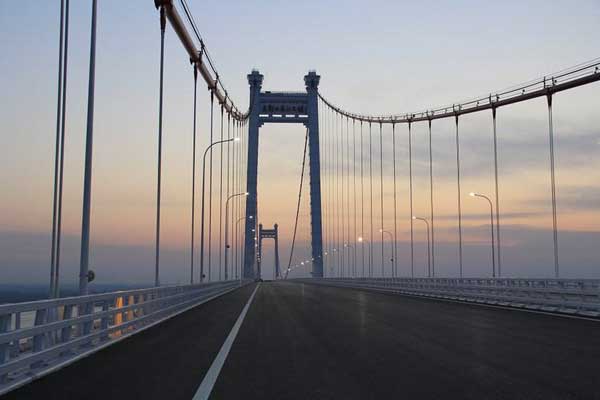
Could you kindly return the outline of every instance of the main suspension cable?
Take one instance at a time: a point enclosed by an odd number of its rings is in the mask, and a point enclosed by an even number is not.
[[[319,93],[319,96],[324,103],[338,113],[351,118],[365,122],[390,124],[418,122],[442,118],[452,118],[456,115],[460,115],[484,110],[524,101],[539,97],[545,97],[554,93],[595,82],[600,80],[600,58],[596,58],[539,78],[473,98],[468,100],[431,108],[416,112],[386,115],[368,115],[349,112],[336,106],[325,98]]]

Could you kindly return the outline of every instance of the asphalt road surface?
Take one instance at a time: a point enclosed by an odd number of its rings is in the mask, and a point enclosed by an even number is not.
[[[201,384],[214,368],[215,359],[224,360],[211,391],[210,399],[591,399],[600,399],[600,322],[362,291],[289,282],[260,283],[243,321],[239,316],[257,286],[253,284],[204,304],[8,394],[6,399],[192,399]],[[238,319],[242,324],[227,352],[219,351]]]

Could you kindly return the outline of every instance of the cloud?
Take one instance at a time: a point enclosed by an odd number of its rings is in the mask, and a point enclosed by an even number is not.
[[[558,206],[562,210],[600,210],[600,186],[582,185],[569,185],[567,186],[560,186],[557,190],[558,201]],[[537,200],[541,202],[543,200],[539,199]],[[546,199],[547,204],[548,199]]]
[[[526,218],[542,216],[547,215],[547,213],[535,211],[528,212],[501,212],[500,218],[504,220],[507,219]],[[462,219],[467,221],[470,220],[476,221],[477,220],[489,220],[491,214],[487,213],[471,213],[467,214],[462,214]],[[442,220],[446,221],[448,220],[452,221],[458,218],[456,214],[448,214],[446,215],[434,215],[434,220]],[[496,215],[494,210],[494,220]]]
[[[533,170],[547,169],[549,153],[547,128],[542,127],[539,122],[531,120],[527,121],[509,120],[498,134],[498,154],[500,173],[504,175],[516,173],[524,169]],[[574,128],[555,134],[555,151],[558,167],[564,166],[569,169],[580,167],[588,168],[598,163],[600,152],[600,132]],[[489,174],[493,165],[493,146],[491,128],[479,129],[475,125],[461,131],[460,141],[461,161],[461,173],[467,176],[476,177]],[[445,127],[439,128],[433,127],[432,151],[434,178],[453,178],[456,174],[456,151],[453,131]],[[429,159],[428,144],[423,136],[425,132],[413,130],[413,177],[428,177]],[[403,125],[396,128],[396,167],[398,176],[408,175],[408,148],[406,127]],[[388,127],[384,134],[383,155],[385,176],[392,176],[393,164],[391,129]],[[378,176],[380,163],[379,132],[374,126],[372,134],[372,159],[374,175]],[[368,127],[363,127],[363,167],[368,177],[369,159],[369,134]],[[360,136],[357,131],[356,160],[356,172],[360,175]],[[352,172],[354,161],[354,150],[351,144],[349,165]],[[330,165],[332,151],[325,155]],[[341,153],[333,152],[341,163]],[[352,129],[349,136],[352,141]]]

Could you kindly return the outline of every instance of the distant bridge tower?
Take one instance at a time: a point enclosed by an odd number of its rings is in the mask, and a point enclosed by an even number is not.
[[[274,239],[274,244],[275,274],[275,279],[279,278],[281,277],[280,266],[279,252],[278,241],[278,224],[274,224],[274,229],[264,229],[262,224],[259,225],[258,240],[258,248],[257,263],[258,277],[262,277],[262,239]]]
[[[320,168],[318,113],[318,86],[320,78],[315,71],[311,71],[304,77],[306,92],[261,92],[263,75],[255,70],[247,76],[250,87],[250,108],[248,140],[247,189],[246,206],[244,268],[243,277],[248,278],[256,278],[260,274],[257,263],[256,250],[253,218],[257,216],[257,177],[259,133],[260,127],[265,123],[301,123],[307,127],[309,137],[311,228],[311,241],[313,265],[312,276],[317,277],[323,277],[323,257],[321,199]]]

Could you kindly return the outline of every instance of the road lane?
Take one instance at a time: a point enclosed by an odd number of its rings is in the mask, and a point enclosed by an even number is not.
[[[420,399],[600,399],[597,362],[600,358],[600,322],[572,319],[377,293],[288,282],[275,282],[262,285],[231,350],[212,393],[211,399],[380,399],[397,398]]]
[[[600,399],[596,364],[600,356],[599,322],[580,320],[349,289],[335,288],[290,282],[273,282],[260,285],[235,338],[211,393],[210,399],[455,399]],[[256,286],[250,286],[205,304],[93,355],[7,395],[6,399],[191,399],[206,374]]]
[[[173,318],[137,334],[14,391],[7,394],[2,400],[49,399],[65,400],[70,399],[149,399],[190,400],[193,396],[256,285],[252,284],[198,306]]]
[[[255,288],[239,316],[224,342],[210,367],[206,373],[202,381],[192,399],[193,400],[205,400],[209,398],[212,390],[231,348],[232,345],[235,340],[240,328],[251,305],[256,293],[260,287],[260,282]]]

